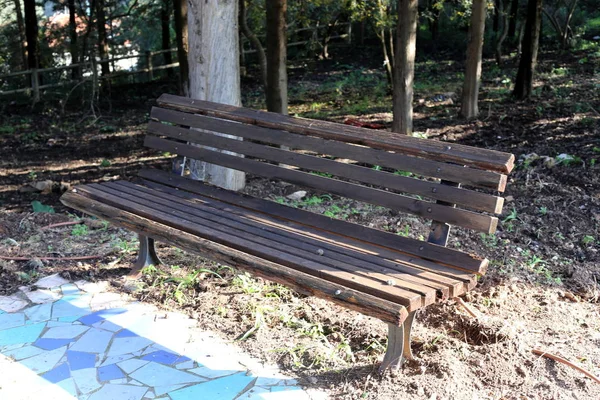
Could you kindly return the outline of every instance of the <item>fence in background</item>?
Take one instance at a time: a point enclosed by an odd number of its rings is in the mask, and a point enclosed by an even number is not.
[[[35,101],[40,101],[40,92],[46,89],[71,85],[75,86],[89,81],[110,80],[140,74],[146,74],[148,82],[153,80],[157,71],[179,67],[179,61],[166,64],[154,63],[155,56],[169,52],[177,54],[177,49],[168,49],[112,58],[103,60],[97,59],[92,62],[86,62],[51,68],[35,69],[0,75],[0,87],[9,86],[9,90],[0,90],[0,96],[22,93],[29,93]],[[334,25],[335,32],[329,32],[327,36],[319,35],[319,31],[324,28],[330,28],[330,26],[319,26],[296,29],[290,33],[297,35],[302,32],[309,32],[310,37],[306,39],[287,43],[288,47],[300,46],[312,43],[321,43],[336,39],[344,39],[350,42],[351,34],[351,23],[339,23]],[[116,70],[115,64],[120,61],[137,59],[138,61],[132,64],[133,69],[125,70]],[[246,49],[248,45],[247,40],[242,41],[243,54],[251,54],[257,51],[253,49]],[[112,72],[104,75],[99,72],[102,64],[109,64],[109,71],[112,65]],[[15,85],[1,84],[12,78],[17,78],[24,77]],[[77,71],[77,78],[73,78],[73,70]],[[43,83],[47,81],[55,81],[51,83]],[[13,90],[10,86],[18,87]],[[48,79],[50,74],[53,79]],[[258,36],[264,38],[263,34]]]

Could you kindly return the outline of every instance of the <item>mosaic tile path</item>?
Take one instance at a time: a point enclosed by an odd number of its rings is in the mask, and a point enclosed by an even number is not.
[[[0,296],[0,399],[20,400],[24,399],[139,400],[147,399],[196,400],[243,400],[306,400],[327,398],[322,392],[303,390],[296,381],[283,375],[274,367],[265,366],[245,355],[237,348],[196,327],[196,322],[181,314],[162,311],[151,305],[130,301],[126,296],[106,291],[106,283],[68,282],[57,276],[49,276],[35,283],[39,290],[31,291],[25,287],[13,296]]]

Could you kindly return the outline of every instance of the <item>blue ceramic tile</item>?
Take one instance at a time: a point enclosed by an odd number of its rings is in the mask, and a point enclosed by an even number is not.
[[[53,350],[44,352],[37,355],[18,362],[22,365],[39,374],[49,371],[55,367],[59,362],[64,355],[66,351],[66,346]]]
[[[74,380],[73,378],[68,378],[56,384],[56,385],[60,387],[74,398],[77,398],[77,391]]]
[[[149,389],[145,387],[113,384],[106,384],[99,390],[91,395],[87,400],[105,400],[109,399],[130,400],[140,400]]]
[[[58,321],[65,322],[73,322],[77,320],[78,320],[79,316],[77,315],[73,316],[70,316],[60,317],[59,316]]]
[[[145,361],[137,359],[131,359],[124,361],[120,362],[117,364],[125,373],[129,374],[134,371],[140,368],[148,363],[148,361]]]
[[[113,323],[109,321],[102,321],[92,325],[93,327],[114,332],[116,332],[122,329],[122,327]]]
[[[46,323],[35,323],[37,324],[26,325],[24,326],[7,329],[0,331],[0,346],[5,346],[20,343],[29,343],[33,342],[37,339],[44,328]]]
[[[166,351],[160,350],[162,351],[158,351],[145,355],[142,359],[144,360],[158,362],[164,364],[169,364],[169,365],[173,364],[178,360],[180,356]]]
[[[81,294],[80,290],[74,285],[70,283],[68,284],[63,285],[59,288],[61,288],[63,295],[72,295]]]
[[[138,336],[137,334],[127,329],[123,329],[115,335],[115,338],[129,337],[133,337]]]
[[[71,303],[64,298],[52,304],[52,318],[69,317],[80,317],[87,314],[91,311],[88,307],[79,307]]]
[[[121,378],[126,377],[116,364],[113,364],[98,368],[98,373],[99,381],[103,382]]]
[[[240,373],[217,379],[178,390],[168,393],[172,400],[204,399],[209,399],[232,400],[241,394],[256,377],[248,376],[243,372]]]
[[[67,350],[67,360],[69,364],[71,370],[76,370],[88,368],[92,368],[95,366],[96,356],[95,354],[90,354],[90,353]]]
[[[12,350],[4,351],[1,353],[9,357],[11,357],[18,361],[24,359],[37,355],[43,352],[43,350],[37,347],[33,346],[25,346],[20,348]]]
[[[189,357],[184,356],[180,356],[175,362],[175,364],[177,364],[188,361],[192,361],[191,360]]]
[[[139,381],[149,386],[163,386],[198,382],[204,380],[197,376],[186,372],[181,371],[159,364],[152,362],[150,362],[129,375],[130,377]]]
[[[74,340],[70,339],[50,339],[42,338],[37,340],[34,344],[35,346],[45,350],[53,350],[59,348],[68,344],[72,342]]]
[[[0,330],[2,330],[16,327],[21,326],[25,324],[25,315],[22,313],[16,313],[12,314],[6,314],[0,315]]]
[[[68,378],[70,378],[70,373],[68,365],[65,362],[47,372],[42,375],[43,378],[52,383],[56,383]]]
[[[113,356],[130,353],[140,350],[148,346],[153,343],[151,340],[141,337],[125,337],[121,338],[115,338],[112,343],[108,352],[107,356]]]
[[[40,322],[49,320],[51,318],[52,304],[54,303],[47,303],[39,305],[31,307],[24,310],[25,315],[27,316],[30,322]]]
[[[87,394],[96,390],[102,386],[97,380],[97,370],[94,368],[90,368],[86,369],[83,369],[70,372],[75,381],[77,387],[82,394]]]
[[[81,325],[72,325],[68,326],[57,327],[51,328],[45,332],[42,338],[55,339],[72,339],[80,335],[89,329],[88,327]]]
[[[87,315],[80,318],[78,320],[82,323],[86,325],[90,325],[90,326],[98,322],[104,321],[104,318],[97,313],[94,313]]]
[[[114,333],[105,331],[95,328],[90,328],[87,332],[74,343],[70,349],[70,350],[87,352],[92,353],[103,353],[106,349]]]
[[[187,385],[184,384],[182,384],[178,385],[158,386],[154,387],[154,391],[156,396],[161,396],[169,392],[174,391],[183,387]]]

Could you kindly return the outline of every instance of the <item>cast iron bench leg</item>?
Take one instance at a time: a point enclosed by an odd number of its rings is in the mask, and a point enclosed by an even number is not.
[[[154,239],[148,237],[143,235],[138,235],[139,241],[139,250],[138,257],[136,261],[133,266],[129,276],[135,277],[139,276],[141,269],[142,269],[150,265],[157,265],[161,264],[161,262],[155,251],[155,243]]]
[[[413,358],[410,343],[411,333],[416,311],[411,311],[401,327],[390,324],[388,324],[389,331],[388,336],[388,345],[387,350],[379,370],[381,374],[388,368],[396,370],[400,368],[405,360],[412,360]]]

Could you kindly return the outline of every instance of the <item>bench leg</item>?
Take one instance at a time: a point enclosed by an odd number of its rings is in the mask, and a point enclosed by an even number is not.
[[[155,251],[155,242],[152,238],[142,235],[138,235],[140,245],[139,248],[138,258],[134,264],[131,271],[129,275],[131,277],[139,277],[141,269],[142,269],[150,265],[157,265],[161,264],[161,262]]]
[[[396,370],[400,368],[405,360],[412,360],[413,356],[410,344],[411,333],[416,311],[411,311],[401,327],[390,324],[388,324],[389,331],[388,336],[388,345],[387,350],[379,370],[380,374],[389,368]]]

